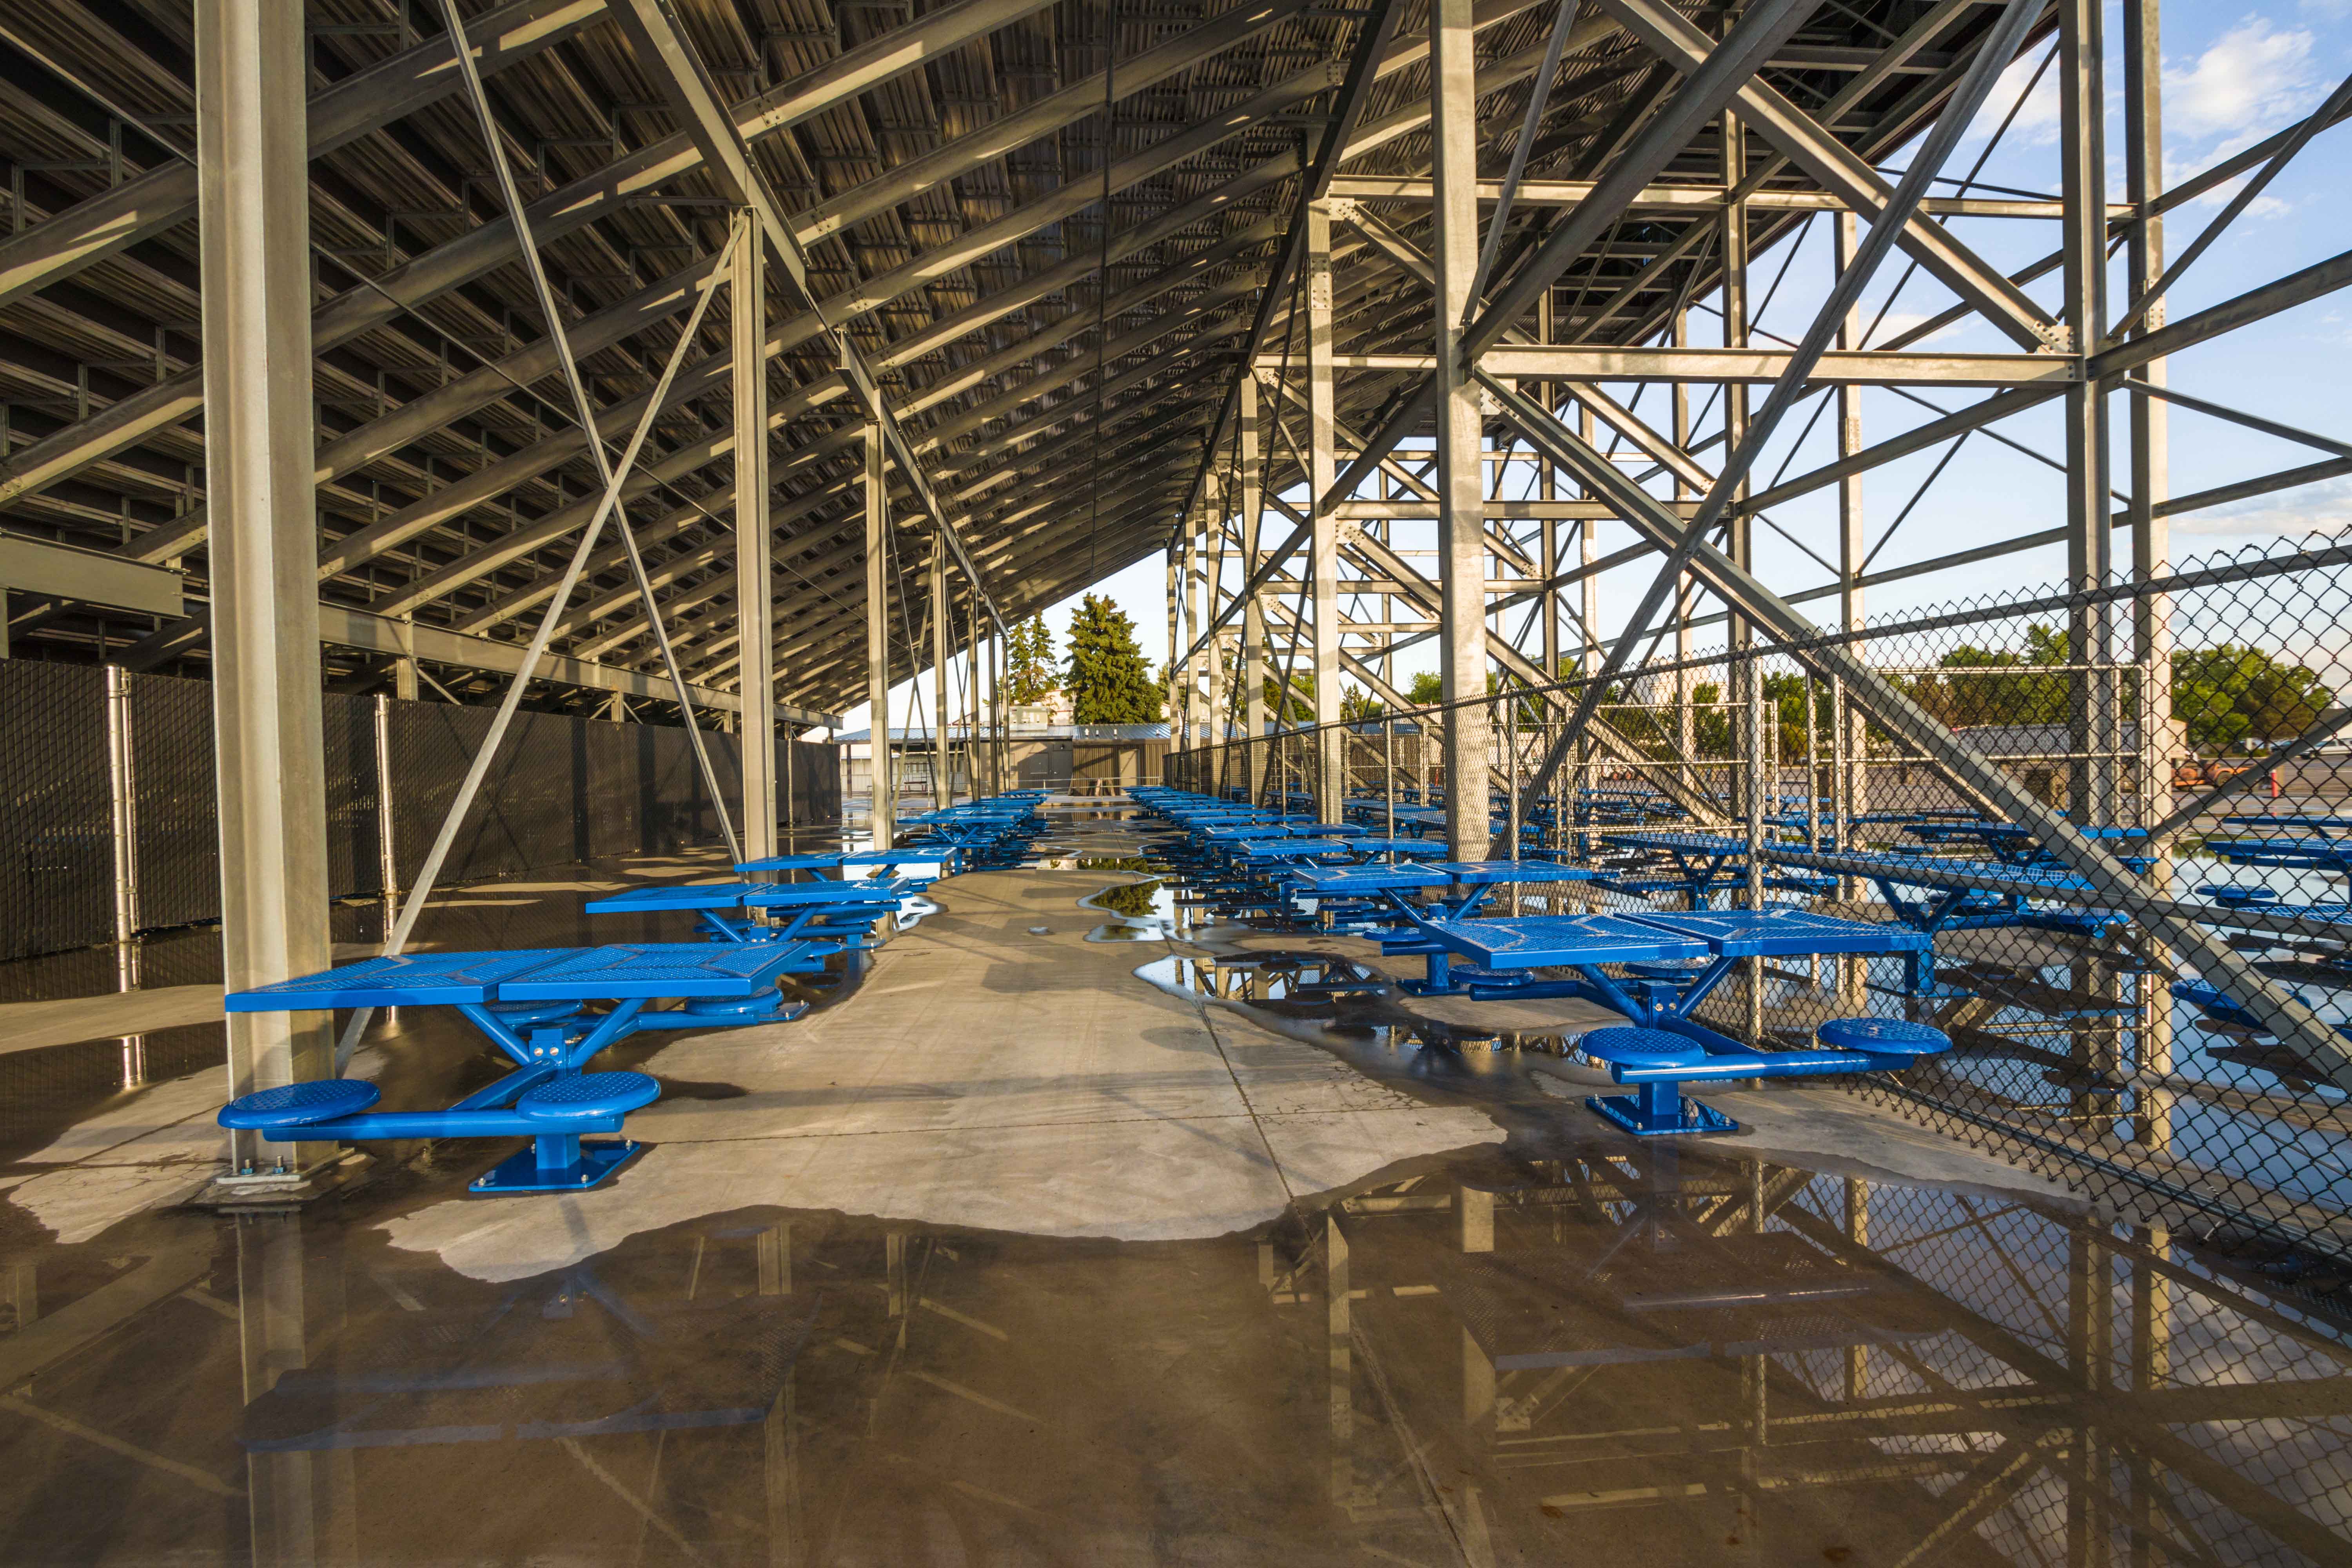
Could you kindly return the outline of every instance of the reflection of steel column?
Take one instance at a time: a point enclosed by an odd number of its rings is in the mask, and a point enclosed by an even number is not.
[[[1325,1243],[1329,1428],[1332,1450],[1332,1490],[1335,1500],[1345,1501],[1354,1495],[1351,1447],[1353,1432],[1351,1289],[1349,1245],[1334,1209],[1326,1215]]]
[[[794,1423],[796,1361],[787,1363],[783,1382],[763,1424],[763,1458],[770,1568],[786,1568],[801,1561],[797,1528],[801,1510],[798,1487]],[[792,1294],[791,1222],[780,1222],[761,1232],[758,1237],[758,1292],[764,1297]]]
[[[2132,1390],[2153,1396],[2169,1382],[2172,1300],[2172,1282],[2145,1256],[2132,1263],[2130,1342]],[[2166,1507],[2159,1500],[2163,1479],[2137,1444],[2129,1445],[2129,1568],[2162,1568],[2160,1555],[2152,1547],[2167,1528]],[[2169,1255],[2168,1230],[2159,1227],[2132,1230],[2131,1237],[2139,1248],[2158,1258]],[[2157,0],[2146,0],[2146,7],[2152,18]]]
[[[209,561],[226,984],[234,992],[329,967],[321,687],[319,666],[309,206],[306,43],[301,8],[259,0],[199,0],[194,20],[207,479],[214,519]],[[334,1074],[330,1013],[232,1014],[227,1020],[229,1096]],[[331,1143],[267,1144],[253,1131],[231,1134],[232,1168],[282,1154],[290,1167],[303,1169],[337,1157]]]
[[[1856,1178],[1846,1178],[1843,1184],[1845,1236],[1858,1249],[1868,1246],[1871,1189],[1869,1182]],[[1849,1405],[1867,1397],[1869,1367],[1869,1347],[1863,1342],[1847,1346],[1844,1360],[1844,1398]]]
[[[2068,1240],[2068,1369],[2075,1381],[2083,1416],[2071,1442],[2064,1472],[2066,1486],[2065,1542],[2067,1568],[2105,1568],[2111,1559],[2110,1487],[2107,1438],[2089,1417],[2102,1407],[2112,1383],[2114,1302],[2111,1258],[2095,1219],[2084,1218],[2070,1230]],[[2070,4],[2090,5],[2093,0],[2070,0]]]
[[[248,1406],[269,1393],[286,1373],[308,1366],[308,1314],[317,1310],[324,1325],[341,1323],[341,1276],[334,1268],[309,1268],[300,1220],[289,1215],[239,1215],[236,1222],[244,1400]],[[354,1458],[350,1448],[330,1448],[321,1453],[297,1451],[248,1454],[247,1490],[254,1568],[357,1560]]]

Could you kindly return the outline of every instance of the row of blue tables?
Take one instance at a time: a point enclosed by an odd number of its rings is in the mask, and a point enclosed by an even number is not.
[[[738,873],[808,873],[809,881],[744,880],[640,887],[588,901],[590,914],[693,913],[706,941],[484,952],[416,952],[383,956],[228,994],[226,1010],[241,1014],[436,1006],[454,1008],[513,1064],[501,1079],[441,1110],[379,1111],[380,1089],[364,1079],[333,1079],[275,1087],[236,1098],[218,1113],[219,1123],[283,1142],[521,1136],[532,1142],[471,1184],[476,1194],[583,1191],[607,1178],[641,1146],[621,1135],[625,1116],[659,1098],[659,1084],[643,1072],[586,1070],[597,1055],[636,1033],[788,1022],[806,1009],[780,987],[786,978],[824,973],[836,955],[856,955],[876,921],[908,910],[929,879],[892,874],[903,868],[973,866],[1025,847],[1043,792],[1024,792],[914,818],[915,841],[895,850],[786,855],[740,863]]]

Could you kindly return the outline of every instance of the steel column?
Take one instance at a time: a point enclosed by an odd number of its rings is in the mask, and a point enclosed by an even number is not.
[[[1342,737],[1336,726],[1340,716],[1339,657],[1340,630],[1337,597],[1337,521],[1329,495],[1336,471],[1336,391],[1334,382],[1334,310],[1329,207],[1319,201],[1307,208],[1305,270],[1307,316],[1310,539],[1309,556],[1313,611],[1313,700],[1317,736],[1315,814],[1318,820],[1339,821],[1342,796]]]
[[[888,574],[887,563],[889,516],[885,473],[886,446],[878,422],[868,420],[865,426],[865,516],[866,620],[871,795],[870,822],[874,847],[887,850],[895,846],[896,784],[893,771],[889,723]]]
[[[198,238],[206,407],[206,484],[222,520],[210,554],[224,980],[232,992],[326,969],[331,963],[314,489],[306,38],[302,9],[266,0],[197,0],[194,20],[200,213]],[[230,1014],[226,1023],[229,1096],[335,1075],[331,1013]],[[269,1142],[252,1131],[230,1136],[233,1173],[268,1162],[297,1172],[335,1158],[331,1144]]]
[[[734,429],[747,435],[736,445],[734,503],[737,611],[740,642],[742,849],[749,859],[776,855],[778,812],[773,668],[772,535],[768,523],[767,374],[763,350],[766,310],[764,255],[750,214],[739,212],[730,287]]]
[[[1479,246],[1476,182],[1475,47],[1472,0],[1434,0],[1431,13],[1432,130],[1434,154],[1435,372],[1442,620],[1441,678],[1444,700],[1447,832],[1451,854],[1458,859],[1486,858],[1489,838],[1488,770],[1492,748],[1492,715],[1484,700],[1486,667],[1483,413],[1464,342]]]

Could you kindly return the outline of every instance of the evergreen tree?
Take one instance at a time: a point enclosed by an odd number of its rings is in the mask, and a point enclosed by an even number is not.
[[[1040,617],[1034,617],[1014,626],[1008,640],[1006,694],[1012,703],[1025,705],[1040,702],[1057,687],[1050,633]]]
[[[1132,620],[1108,598],[1088,594],[1074,616],[1068,635],[1067,681],[1076,723],[1117,724],[1151,722],[1162,717],[1161,690],[1136,642]]]

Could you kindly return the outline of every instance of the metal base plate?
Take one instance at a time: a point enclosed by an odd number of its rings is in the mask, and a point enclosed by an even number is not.
[[[1682,1099],[1679,1126],[1652,1126],[1647,1123],[1639,1111],[1639,1096],[1628,1095],[1587,1098],[1587,1108],[1628,1132],[1641,1137],[1728,1134],[1741,1131],[1738,1122],[1695,1100]]]
[[[471,1193],[488,1194],[589,1190],[600,1184],[644,1147],[634,1140],[582,1140],[579,1162],[568,1167],[544,1169],[538,1164],[535,1148],[528,1145],[470,1184]]]

